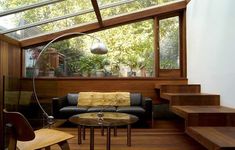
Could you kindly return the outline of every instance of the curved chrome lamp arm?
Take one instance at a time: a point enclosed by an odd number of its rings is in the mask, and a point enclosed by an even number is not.
[[[33,90],[35,98],[39,106],[42,111],[44,116],[46,117],[47,121],[48,124],[51,125],[54,123],[54,118],[53,116],[49,116],[47,112],[44,110],[39,101],[36,91],[35,83],[36,73],[36,67],[39,59],[43,52],[47,49],[50,44],[59,39],[63,37],[65,37],[71,35],[85,35],[95,39],[99,41],[99,44],[95,45],[92,45],[90,51],[91,49],[91,53],[98,54],[106,54],[108,52],[106,47],[101,41],[101,40],[91,35],[85,33],[79,32],[73,32],[71,33],[67,33],[57,37],[48,43],[41,51],[36,59],[35,64],[34,62],[33,75],[32,79],[33,83]]]

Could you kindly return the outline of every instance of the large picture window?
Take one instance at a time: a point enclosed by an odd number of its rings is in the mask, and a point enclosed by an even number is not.
[[[106,45],[109,51],[106,55],[99,55],[91,54],[89,49],[91,45],[91,38],[88,36],[81,36],[61,41],[51,44],[38,61],[36,72],[39,77],[70,77],[74,76],[79,77],[155,77],[154,59],[153,19],[143,21],[113,28],[94,33],[92,35],[102,40]],[[29,49],[24,51],[25,65],[25,77],[32,77],[32,68],[39,53],[42,50],[43,46]]]

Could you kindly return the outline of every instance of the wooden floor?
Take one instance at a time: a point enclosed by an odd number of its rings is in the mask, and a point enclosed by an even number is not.
[[[132,129],[132,145],[133,146],[129,147],[126,145],[126,130],[124,129],[118,129],[118,134],[115,138],[112,134],[111,141],[111,150],[206,150],[191,138],[188,136],[181,130],[170,128],[172,129],[162,129],[164,128],[157,129],[151,128],[153,129],[138,129],[134,128],[136,129]],[[75,128],[58,128],[58,129],[72,134],[76,137],[68,141],[70,146],[70,150],[89,150],[89,130],[86,131],[86,140],[80,145],[77,144],[77,129]],[[95,150],[104,150],[106,149],[105,144],[106,146],[106,136],[101,136],[100,131],[100,129],[96,129],[95,132]],[[59,148],[56,144],[55,146],[52,146],[52,150],[59,150]]]

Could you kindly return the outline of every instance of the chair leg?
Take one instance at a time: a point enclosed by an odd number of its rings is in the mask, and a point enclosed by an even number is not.
[[[51,150],[50,146],[46,147],[45,146],[45,150]]]
[[[62,150],[70,150],[69,144],[68,143],[66,139],[65,141],[63,141],[59,143],[58,144]]]
[[[82,126],[78,125],[78,133],[77,134],[78,136],[77,141],[78,139],[78,144],[82,144],[81,135],[81,127]]]
[[[14,138],[10,137],[8,148],[8,150],[15,150],[16,148],[16,140]]]

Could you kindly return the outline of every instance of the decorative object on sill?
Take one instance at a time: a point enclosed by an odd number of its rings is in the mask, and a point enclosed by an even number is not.
[[[77,32],[73,32],[71,33],[67,33],[57,37],[51,41],[45,46],[43,48],[39,54],[38,55],[34,64],[33,69],[33,78],[32,76],[33,83],[32,81],[33,86],[33,90],[36,101],[43,113],[43,115],[46,119],[49,126],[53,124],[54,122],[54,118],[53,116],[49,116],[47,112],[44,110],[39,101],[36,90],[35,81],[36,76],[38,75],[37,70],[37,65],[41,55],[42,55],[44,51],[46,51],[50,44],[52,44],[54,42],[67,36],[76,35],[85,35],[90,37],[93,38],[92,44],[90,49],[91,53],[96,54],[106,54],[108,51],[105,45],[101,41],[100,39],[96,38],[96,37],[85,33]],[[94,40],[97,40],[98,42],[99,43],[94,43]],[[53,75],[54,77],[54,72]],[[51,74],[50,76],[52,76]]]

